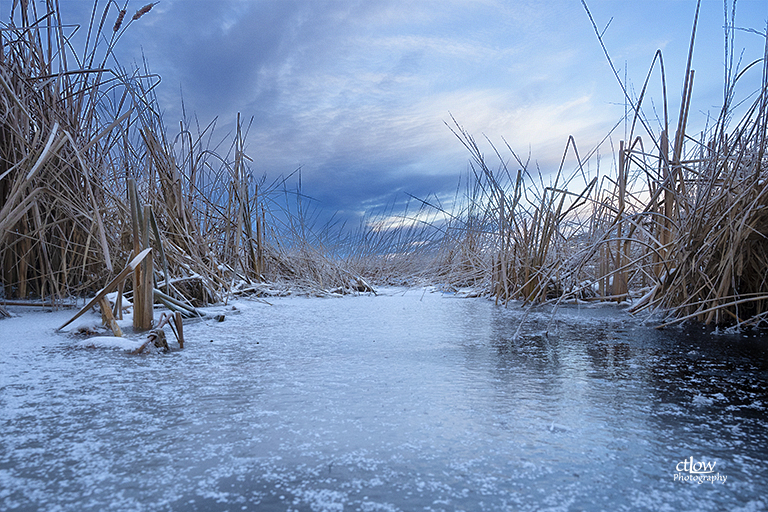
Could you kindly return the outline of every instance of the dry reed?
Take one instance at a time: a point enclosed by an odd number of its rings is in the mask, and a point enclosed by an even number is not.
[[[460,282],[467,274],[482,282],[488,292],[503,304],[518,298],[529,303],[551,300],[633,300],[632,290],[643,290],[642,298],[634,301],[632,311],[662,312],[668,317],[662,325],[694,319],[710,324],[742,326],[768,323],[768,196],[765,173],[768,130],[768,41],[763,58],[727,76],[725,104],[716,123],[698,138],[685,134],[691,105],[694,72],[691,63],[699,8],[696,8],[679,115],[674,138],[670,142],[664,69],[661,51],[657,52],[638,98],[625,91],[628,107],[629,140],[619,142],[614,172],[592,177],[585,173],[586,164],[599,148],[582,160],[572,138],[565,149],[572,149],[577,163],[571,173],[564,173],[565,157],[547,185],[530,171],[530,162],[522,162],[507,144],[516,166],[512,170],[493,144],[488,143],[500,163],[497,172],[490,169],[477,142],[454,121],[452,130],[471,154],[472,173],[465,204],[453,214],[446,241],[444,268]],[[761,61],[764,69],[755,100],[735,128],[729,131],[736,82]],[[664,117],[660,130],[652,130],[641,107],[653,69],[658,68],[662,76]],[[608,56],[599,31],[592,22],[599,41]]]
[[[505,141],[511,160],[487,140],[499,165],[492,170],[478,142],[454,120],[449,127],[471,155],[469,174],[450,209],[429,198],[417,201],[418,209],[366,219],[356,232],[330,223],[319,225],[302,190],[288,191],[289,176],[267,186],[250,171],[246,144],[249,125],[237,117],[234,136],[215,143],[216,120],[203,127],[185,120],[172,138],[157,111],[154,90],[158,80],[146,67],[129,72],[105,66],[121,34],[156,4],[147,4],[124,25],[125,10],[118,11],[109,39],[101,32],[113,3],[87,29],[89,42],[81,55],[74,55],[62,27],[57,1],[47,0],[45,14],[38,13],[34,3],[15,4],[10,23],[2,26],[0,64],[0,275],[3,297],[54,299],[97,292],[140,251],[152,247],[155,261],[147,270],[150,306],[155,299],[187,315],[197,306],[241,293],[271,293],[276,288],[299,288],[314,293],[370,291],[370,283],[403,284],[426,282],[484,290],[500,303],[576,300],[633,300],[633,310],[663,311],[667,323],[688,320],[743,326],[768,322],[768,194],[765,177],[768,130],[768,43],[757,97],[740,121],[730,129],[735,82],[757,69],[758,60],[740,72],[727,73],[725,105],[716,123],[700,137],[686,135],[694,75],[691,64],[695,22],[676,130],[671,134],[665,91],[663,123],[652,129],[642,109],[652,70],[659,69],[666,92],[662,54],[657,51],[639,97],[626,91],[628,138],[613,148],[613,172],[599,171],[599,147],[582,157],[573,138],[568,141],[559,166],[551,175],[519,157]],[[597,158],[597,173],[589,164]]]
[[[0,136],[0,276],[4,298],[58,298],[95,292],[142,247],[155,246],[166,294],[202,301],[218,300],[239,281],[263,281],[269,260],[265,246],[264,210],[260,185],[248,170],[241,121],[237,119],[237,134],[224,155],[205,144],[211,140],[214,122],[195,136],[183,123],[177,138],[169,142],[161,117],[156,113],[153,89],[158,79],[147,70],[106,69],[105,64],[119,38],[123,11],[119,12],[109,40],[101,32],[111,4],[105,8],[101,24],[96,17],[87,30],[89,41],[100,41],[103,47],[87,44],[82,55],[75,55],[63,29],[57,2],[48,1],[41,16],[33,3],[14,6],[10,22],[2,27],[2,53],[0,57],[0,99],[5,107]],[[151,219],[142,218],[141,204],[151,205]],[[132,21],[148,13],[154,4],[149,4],[137,12]],[[83,67],[73,70],[67,67],[72,61]],[[128,177],[137,183],[129,193]]]

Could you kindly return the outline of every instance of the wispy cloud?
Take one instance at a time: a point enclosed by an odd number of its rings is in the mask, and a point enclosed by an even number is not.
[[[301,165],[306,192],[321,199],[329,209],[355,212],[391,201],[392,194],[402,190],[418,195],[452,193],[459,175],[467,168],[467,154],[444,123],[452,115],[472,133],[498,142],[503,136],[520,155],[530,153],[545,169],[557,166],[569,134],[585,147],[597,143],[623,112],[623,96],[605,60],[580,2],[566,0],[505,2],[500,0],[381,1],[283,0],[164,0],[130,29],[121,45],[121,57],[131,60],[142,47],[153,69],[165,78],[158,92],[170,126],[180,118],[179,89],[183,90],[186,107],[206,123],[216,115],[224,125],[233,123],[237,112],[255,120],[248,139],[255,173],[286,174]],[[615,3],[597,0],[589,4],[601,30],[613,18],[604,35],[618,69],[636,86],[644,77],[655,49],[664,48],[671,91],[687,52],[693,3],[659,1]],[[700,30],[710,32],[698,42],[697,66],[707,71],[697,77],[697,90],[710,91],[708,103],[715,103],[720,85],[722,5],[716,9],[705,2]],[[740,2],[755,20],[760,2]]]

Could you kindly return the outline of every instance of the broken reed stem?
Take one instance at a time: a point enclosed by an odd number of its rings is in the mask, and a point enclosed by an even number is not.
[[[123,335],[122,331],[116,321],[109,303],[106,297],[102,297],[99,301],[99,305],[101,310],[102,318],[102,324],[110,328],[110,329],[116,337],[122,337]]]
[[[154,266],[153,261],[153,255],[151,252],[146,259],[142,262],[141,269],[141,281],[140,288],[134,291],[134,297],[141,295],[142,297],[141,306],[138,310],[134,309],[134,315],[140,315],[140,321],[137,330],[147,330],[152,328],[154,320],[153,315],[153,292],[154,288],[153,273]],[[144,205],[143,215],[142,236],[142,248],[149,248],[149,222],[151,215],[151,205]],[[134,325],[136,328],[136,322],[134,318]]]
[[[184,339],[182,314],[177,311],[174,314],[174,322],[176,333],[177,338],[180,348],[183,349],[185,341]]]
[[[145,296],[141,291],[144,281],[143,275],[144,265],[137,265],[133,272],[133,280],[132,284],[133,294],[132,298],[133,304],[133,329],[140,332],[149,328],[145,325],[144,318],[145,305],[144,304]],[[135,179],[129,178],[127,183],[130,205],[132,230],[133,254],[139,254],[142,249],[140,234],[141,230],[139,216],[139,207]]]

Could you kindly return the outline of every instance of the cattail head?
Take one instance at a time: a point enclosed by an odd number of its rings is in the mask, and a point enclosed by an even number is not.
[[[122,9],[119,13],[115,23],[113,27],[113,32],[117,32],[120,28],[126,14],[126,10]]]
[[[146,5],[139,10],[134,14],[132,20],[136,20],[151,10],[155,3],[151,3]]]

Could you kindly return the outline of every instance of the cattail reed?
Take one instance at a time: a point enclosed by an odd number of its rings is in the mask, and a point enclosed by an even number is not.
[[[151,10],[155,4],[156,3],[151,3],[146,5],[140,9],[133,15],[132,19],[133,21],[137,20]]]
[[[484,269],[486,289],[502,303],[517,299],[529,302],[573,300],[634,300],[632,311],[660,312],[669,316],[664,325],[689,320],[740,327],[768,324],[768,153],[768,120],[764,114],[768,87],[768,72],[761,77],[761,92],[736,127],[727,134],[732,113],[725,108],[711,130],[695,139],[685,134],[690,110],[692,37],[685,74],[686,78],[674,145],[668,144],[669,123],[666,117],[657,132],[644,125],[638,135],[633,124],[627,141],[619,141],[614,174],[589,179],[577,154],[573,174],[564,176],[562,164],[548,185],[512,153],[519,172],[509,169],[496,147],[491,147],[501,161],[498,172],[490,169],[473,138],[457,124],[453,131],[472,156],[472,184],[466,195],[470,204],[451,214],[452,221],[447,229],[442,276],[459,283],[468,274],[463,263],[470,260]],[[697,140],[695,154],[686,155],[685,140]],[[637,117],[642,119],[642,94],[635,108]],[[586,185],[580,193],[575,183]],[[768,61],[768,45],[763,58]],[[594,26],[601,43],[601,32]],[[725,85],[730,91],[735,82]],[[567,189],[558,183],[570,183]]]
[[[117,32],[120,28],[121,26],[127,11],[124,9],[120,10],[120,11],[113,27],[113,32]]]

